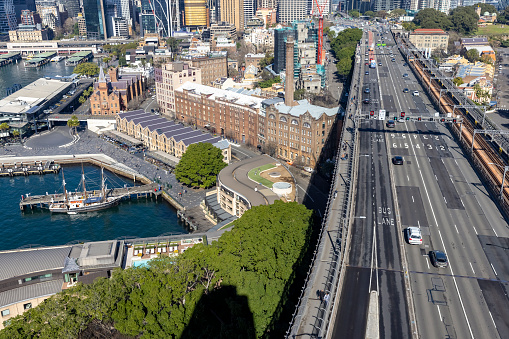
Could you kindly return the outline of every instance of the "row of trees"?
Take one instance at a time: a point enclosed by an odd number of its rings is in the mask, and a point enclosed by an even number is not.
[[[177,257],[154,259],[149,262],[148,268],[117,269],[110,279],[102,278],[87,286],[79,284],[48,299],[40,305],[10,320],[8,326],[0,332],[0,338],[49,338],[108,337],[91,332],[91,328],[114,329],[116,337],[163,338],[167,337],[198,338],[256,338],[272,336],[283,337],[288,323],[279,319],[289,298],[290,289],[307,250],[312,222],[312,211],[297,203],[285,203],[277,201],[272,205],[254,207],[237,220],[233,229],[225,233],[211,245],[196,245]]]
[[[375,12],[371,11],[367,11],[362,14],[364,16],[368,16],[370,19],[375,18],[398,18],[404,15],[406,15],[406,10],[402,9],[395,9],[391,11],[390,12],[390,13],[384,10],[382,10]],[[356,18],[360,17],[361,13],[357,10],[353,10],[349,11],[349,16]]]
[[[354,29],[349,28],[342,31],[336,36],[334,32],[330,31],[325,32],[328,34],[332,51],[335,57],[338,61],[336,65],[339,74],[344,77],[348,76],[353,66],[355,51],[357,43],[361,40],[363,34],[361,29],[354,28]]]

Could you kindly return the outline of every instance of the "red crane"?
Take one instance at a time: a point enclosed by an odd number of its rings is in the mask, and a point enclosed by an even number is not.
[[[323,47],[323,9],[325,6],[325,0],[323,4],[319,4],[319,0],[314,0],[315,2],[316,8],[318,9],[318,13],[312,13],[314,14],[318,14],[319,19],[318,32],[318,39],[317,60],[317,64],[321,65],[323,60],[322,61]]]

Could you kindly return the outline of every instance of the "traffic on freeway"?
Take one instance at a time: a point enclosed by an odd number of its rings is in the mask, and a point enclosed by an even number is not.
[[[400,52],[387,26],[366,26],[361,48],[363,60],[360,65],[363,78],[361,84],[362,102],[356,122],[359,133],[357,188],[353,223],[350,227],[351,237],[346,269],[333,330],[333,338],[364,338],[375,325],[381,338],[509,338],[509,301],[507,295],[509,272],[508,247],[509,231],[507,223],[445,123],[438,120],[417,122],[407,118],[414,116],[431,117],[439,114],[413,70],[412,65]],[[378,311],[375,315],[370,309],[371,303]]]

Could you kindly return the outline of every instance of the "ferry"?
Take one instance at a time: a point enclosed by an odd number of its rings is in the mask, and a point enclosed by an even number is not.
[[[80,192],[72,194],[68,194],[65,184],[65,177],[62,169],[63,184],[65,197],[64,202],[51,202],[49,205],[49,211],[53,213],[65,213],[72,215],[106,209],[118,205],[123,196],[110,197],[106,196],[106,190],[103,169],[101,169],[101,191],[98,193],[91,193],[86,191],[85,178],[82,167],[82,178],[81,183],[83,186],[83,192]]]
[[[51,61],[52,62],[59,62],[63,60],[64,59],[66,58],[63,56],[56,56],[52,58]]]

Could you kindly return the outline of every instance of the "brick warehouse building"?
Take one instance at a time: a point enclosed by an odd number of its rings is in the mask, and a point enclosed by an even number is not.
[[[94,85],[94,91],[90,98],[90,109],[92,115],[106,115],[117,114],[121,111],[127,110],[131,101],[142,98],[145,85],[141,74],[125,74],[120,76],[118,72],[118,68],[110,68],[107,75],[105,75],[102,67],[101,67],[98,81]]]

